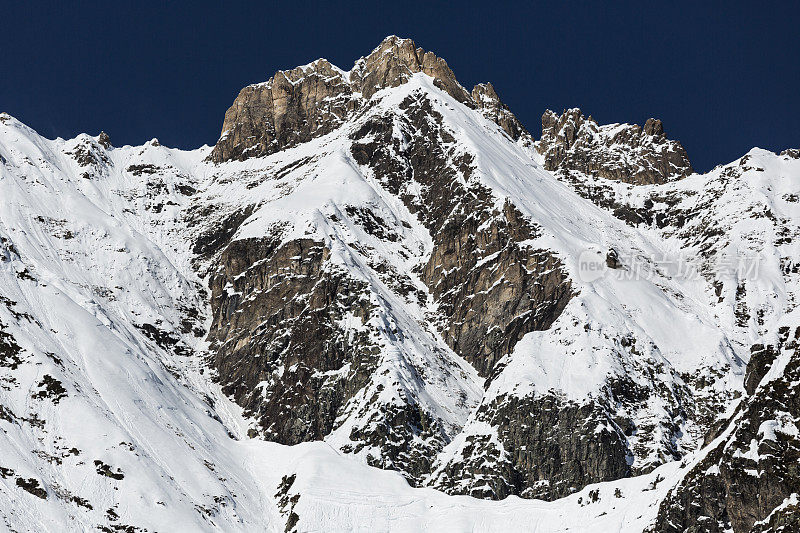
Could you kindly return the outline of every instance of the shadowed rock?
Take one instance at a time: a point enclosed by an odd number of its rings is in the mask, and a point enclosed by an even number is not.
[[[795,424],[800,417],[800,397],[796,392],[796,385],[800,380],[800,326],[792,332],[789,328],[781,328],[777,346],[754,347],[754,361],[748,365],[748,388],[755,393],[743,403],[731,419],[732,432],[712,449],[684,478],[661,504],[655,531],[667,533],[690,531],[742,533],[752,531],[796,531],[792,526],[797,524],[797,505],[789,506],[775,512],[800,486],[800,441]],[[768,351],[788,359],[784,373],[768,383],[757,384],[762,379],[752,376],[766,376],[772,358],[757,355]],[[788,525],[784,530],[779,526]]]

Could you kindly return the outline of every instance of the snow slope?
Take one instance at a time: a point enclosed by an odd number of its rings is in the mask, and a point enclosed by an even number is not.
[[[20,531],[86,530],[128,524],[148,530],[283,530],[285,523],[273,498],[282,475],[297,473],[302,530],[410,530],[438,526],[454,531],[489,525],[500,530],[528,525],[543,507],[556,519],[537,518],[546,531],[566,513],[560,507],[532,502],[480,502],[467,497],[449,497],[430,489],[411,489],[400,475],[371,468],[318,442],[291,448],[255,440],[233,440],[245,423],[237,422],[238,410],[225,401],[201,374],[197,355],[177,357],[153,343],[134,324],[177,321],[176,306],[198,299],[184,243],[165,229],[173,212],[152,214],[143,208],[145,177],[125,172],[131,162],[172,167],[170,174],[161,176],[169,188],[197,168],[207,149],[187,153],[154,146],[102,150],[93,138],[49,141],[5,115],[2,126],[2,170],[3,302],[1,321],[21,348],[22,365],[15,369],[4,368],[0,402],[11,418],[2,420],[2,467],[14,472],[1,478],[0,509],[5,529]],[[107,156],[101,182],[84,179],[69,154],[78,145]],[[45,374],[62,383],[65,397],[38,399],[30,397]],[[34,478],[47,494],[45,500],[25,492],[14,481]],[[110,467],[121,479],[98,474],[97,460]],[[180,336],[190,349],[203,348],[190,334]],[[462,511],[459,524],[451,521],[453,507]],[[178,204],[183,199],[171,190],[169,197]]]

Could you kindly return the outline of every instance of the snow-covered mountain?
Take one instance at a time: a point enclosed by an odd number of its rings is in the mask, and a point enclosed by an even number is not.
[[[797,308],[800,267],[800,151],[753,151],[704,175],[693,173],[687,154],[655,118],[644,125],[599,125],[576,109],[542,116],[543,136],[536,142],[487,82],[467,91],[442,59],[403,38],[389,37],[347,72],[321,59],[244,88],[226,113],[219,143],[188,152],[163,147],[155,140],[139,147],[114,147],[107,135],[48,140],[7,114],[0,115],[0,522],[8,530],[201,531],[377,531],[388,530],[509,531],[789,531],[798,524],[800,313]]]

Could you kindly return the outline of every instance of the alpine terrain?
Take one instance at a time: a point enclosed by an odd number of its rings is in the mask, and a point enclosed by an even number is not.
[[[158,144],[116,147],[107,134],[48,140],[6,113],[0,115],[0,529],[11,531],[480,531],[783,532],[800,530],[800,149],[775,153],[755,148],[739,159],[698,175],[681,143],[669,138],[661,122],[601,125],[578,109],[543,113],[541,138],[535,139],[487,83],[465,89],[443,59],[393,35],[345,72],[322,58],[242,89],[225,114],[217,145],[184,152]]]

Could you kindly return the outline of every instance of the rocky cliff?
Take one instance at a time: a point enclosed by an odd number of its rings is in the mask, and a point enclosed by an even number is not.
[[[319,59],[307,65],[290,70],[278,72],[266,82],[245,87],[225,114],[221,136],[210,157],[216,162],[267,155],[331,132],[367,103],[376,92],[382,89],[396,87],[406,82],[416,73],[423,73],[431,77],[436,85],[462,104],[483,110],[516,140],[526,132],[514,115],[503,105],[491,84],[482,84],[475,87],[471,94],[459,84],[445,60],[416,46],[412,40],[392,36],[387,38],[367,56],[359,59],[350,71],[346,72],[332,65],[326,59]]]
[[[548,109],[542,116],[542,137],[536,144],[536,150],[542,155],[544,167],[551,171],[574,171],[598,177],[635,184],[657,184],[684,177],[692,173],[692,168],[687,155],[680,143],[667,138],[660,120],[651,118],[646,121],[644,127],[628,124],[599,125],[592,117],[585,117],[580,109],[574,108],[563,112],[560,116]]]
[[[525,244],[537,236],[537,227],[510,202],[500,203],[492,191],[473,178],[475,154],[452,155],[461,148],[426,90],[414,90],[394,107],[379,108],[376,99],[368,100],[375,89],[407,83],[414,72],[430,73],[434,85],[458,103],[474,104],[443,61],[414,47],[412,41],[390,38],[355,66],[349,78],[357,81],[362,98],[359,116],[341,126],[354,164],[363,166],[384,195],[401,202],[402,212],[382,213],[373,203],[342,205],[325,217],[324,225],[331,228],[351,227],[381,245],[399,249],[390,253],[347,236],[341,246],[360,258],[381,288],[359,282],[345,269],[330,260],[332,247],[325,239],[304,245],[283,238],[286,221],[274,225],[276,236],[258,240],[218,241],[211,249],[204,244],[221,236],[215,227],[199,235],[197,241],[210,261],[213,319],[210,336],[215,353],[211,360],[224,387],[259,423],[250,433],[288,444],[343,434],[342,450],[368,455],[369,463],[399,469],[414,483],[430,472],[432,459],[461,426],[419,405],[401,388],[382,412],[360,403],[387,394],[386,384],[374,379],[387,347],[412,332],[376,326],[383,313],[398,314],[370,295],[384,290],[404,302],[413,302],[428,319],[434,319],[435,332],[453,352],[486,376],[528,331],[547,328],[556,319],[571,295],[570,281],[554,253]],[[481,107],[508,134],[518,139],[525,133],[489,86],[480,86]],[[261,178],[276,180],[314,168],[314,158],[300,158]],[[226,215],[234,232],[221,235],[228,240],[251,212],[247,209]],[[405,235],[418,226],[430,243],[415,249]],[[319,300],[308,291],[326,290],[328,272],[338,272],[337,280]],[[344,318],[360,320],[363,330],[355,334],[340,325]],[[311,271],[304,267],[303,249],[318,249]],[[398,261],[412,264],[412,277],[396,267]],[[427,373],[415,369],[412,380],[425,383]],[[344,297],[343,280],[350,278],[352,297]],[[426,442],[419,452],[408,449],[412,442]],[[466,407],[474,393],[459,392]],[[223,135],[215,150],[226,147],[229,139]],[[392,439],[405,445],[386,446]],[[292,383],[293,393],[282,383]]]
[[[759,531],[792,531],[797,523],[797,506],[790,503],[800,487],[800,475],[797,465],[800,455],[800,438],[797,427],[800,416],[800,403],[795,388],[800,376],[800,329],[786,326],[780,330],[777,346],[770,347],[776,356],[775,364],[782,368],[773,370],[774,379],[766,379],[740,406],[731,419],[729,429],[713,442],[708,453],[686,476],[660,505],[658,531],[673,532],[689,530],[719,532],[732,530],[736,532]],[[763,361],[759,361],[758,368],[764,372]]]

